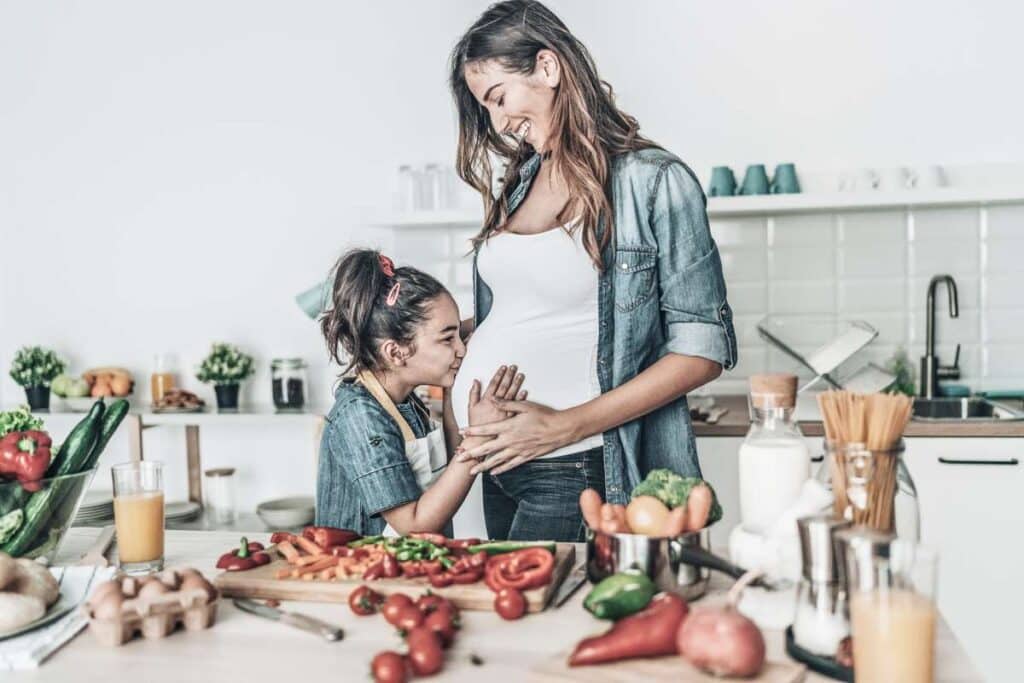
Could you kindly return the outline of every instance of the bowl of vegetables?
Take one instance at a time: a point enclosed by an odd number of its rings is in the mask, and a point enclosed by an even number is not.
[[[32,415],[26,408],[0,413],[0,551],[15,557],[38,558],[50,563],[55,557],[66,532],[72,523],[84,496],[96,472],[100,454],[128,412],[128,403],[118,399],[108,406],[101,400],[97,400],[84,418],[75,425],[60,444],[56,445],[40,420]]]
[[[711,552],[709,527],[721,518],[722,511],[712,486],[698,477],[685,477],[664,469],[655,469],[634,488],[628,505],[605,504],[596,491],[589,489],[581,493],[580,504],[587,527],[587,577],[595,585],[616,574],[638,573],[646,576],[658,590],[672,592],[688,600],[698,599],[707,591],[711,570],[721,571],[739,579],[745,571]]]

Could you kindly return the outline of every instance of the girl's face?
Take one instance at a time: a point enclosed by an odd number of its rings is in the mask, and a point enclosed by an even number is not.
[[[426,319],[420,324],[413,341],[414,352],[404,358],[404,364],[395,370],[403,375],[402,380],[414,385],[427,384],[449,388],[453,385],[457,371],[465,354],[466,349],[459,334],[460,321],[458,307],[450,295],[442,294],[430,305]]]
[[[549,50],[541,50],[538,54],[533,72],[525,75],[508,71],[496,60],[492,59],[471,62],[465,66],[464,73],[467,84],[476,99],[488,112],[492,126],[497,133],[514,136],[529,143],[536,151],[543,152],[553,133],[551,127],[554,98],[560,75],[558,58]]]

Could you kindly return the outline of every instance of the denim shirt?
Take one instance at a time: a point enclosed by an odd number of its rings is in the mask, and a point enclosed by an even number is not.
[[[730,370],[737,362],[736,340],[718,249],[709,231],[705,196],[692,170],[668,151],[652,148],[622,154],[613,159],[610,182],[615,234],[603,256],[605,268],[600,277],[597,372],[602,394],[627,382],[669,352],[707,358]],[[633,487],[653,468],[667,468],[686,476],[701,476],[686,396],[682,396],[669,404],[604,433],[605,495],[610,503],[626,503]],[[518,182],[509,195],[509,213],[514,212],[524,199],[541,163],[537,154],[521,166]],[[474,254],[473,275],[475,325],[484,323],[495,295],[479,275]]]
[[[345,380],[339,387],[322,436],[318,466],[316,518],[317,525],[350,529],[364,535],[380,534],[386,525],[380,513],[419,499],[422,493],[406,455],[405,442],[397,423],[362,385]],[[424,415],[425,408],[413,394],[407,400],[396,404],[397,409],[409,424],[416,438],[424,438],[431,427]]]

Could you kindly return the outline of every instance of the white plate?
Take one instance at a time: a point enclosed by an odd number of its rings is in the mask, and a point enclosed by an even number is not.
[[[178,521],[191,518],[197,515],[201,512],[201,506],[197,503],[193,501],[168,502],[165,507],[165,519],[175,520]]]

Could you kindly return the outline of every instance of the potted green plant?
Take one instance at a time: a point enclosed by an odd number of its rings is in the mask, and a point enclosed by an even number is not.
[[[219,410],[237,410],[239,387],[241,382],[253,374],[254,370],[253,358],[243,352],[236,346],[224,343],[214,343],[209,354],[201,363],[197,377],[203,383],[213,383]]]
[[[15,382],[24,388],[29,405],[32,410],[48,410],[49,406],[50,387],[51,381],[66,370],[66,363],[59,358],[54,351],[37,346],[19,348],[16,354],[9,374]]]

